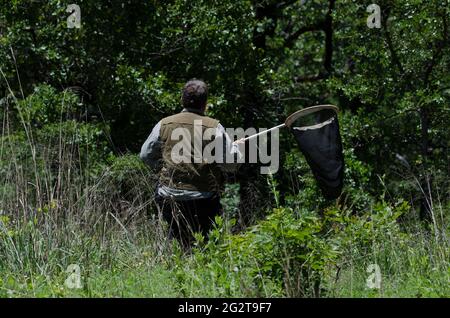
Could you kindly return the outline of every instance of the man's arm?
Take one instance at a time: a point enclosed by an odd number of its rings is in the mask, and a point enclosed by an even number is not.
[[[216,139],[218,135],[223,142],[223,163],[217,165],[225,172],[234,172],[238,169],[240,165],[239,163],[243,156],[240,151],[238,144],[233,142],[226,132],[223,126],[219,124],[216,130]],[[227,162],[227,157],[228,160],[233,159],[233,163]]]
[[[161,122],[158,122],[147,139],[143,145],[141,149],[140,156],[141,159],[152,168],[158,171],[160,170],[161,166],[162,152],[161,154],[162,142],[160,139],[160,132]]]

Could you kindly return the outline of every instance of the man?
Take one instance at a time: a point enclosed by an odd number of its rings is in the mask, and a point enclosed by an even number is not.
[[[159,182],[156,192],[155,200],[164,218],[169,224],[169,235],[178,239],[184,248],[189,248],[194,240],[193,233],[200,232],[206,237],[216,216],[221,214],[220,194],[223,184],[222,172],[233,172],[238,166],[234,163],[228,163],[230,158],[242,157],[238,147],[230,138],[218,121],[204,115],[207,105],[208,89],[206,84],[199,80],[191,80],[183,87],[182,98],[183,110],[178,114],[164,118],[154,127],[150,135],[142,147],[140,155],[142,160],[159,173]],[[216,148],[215,158],[222,156],[219,160],[209,160],[203,156],[203,151],[212,141],[221,147],[219,152]],[[213,131],[212,135],[206,132]]]

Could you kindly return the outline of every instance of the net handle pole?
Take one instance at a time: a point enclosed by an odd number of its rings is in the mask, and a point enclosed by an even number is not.
[[[237,141],[235,141],[236,144],[239,140],[239,142],[243,142],[257,137],[261,135],[267,134],[268,133],[274,130],[283,128],[287,125],[284,123],[277,126],[273,127],[269,129],[258,133],[245,138],[240,139]]]

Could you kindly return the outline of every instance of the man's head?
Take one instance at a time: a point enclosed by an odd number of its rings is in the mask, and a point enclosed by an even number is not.
[[[182,97],[182,103],[184,108],[190,108],[199,110],[204,111],[206,107],[208,94],[208,89],[207,85],[203,81],[194,79],[187,82],[183,88]]]

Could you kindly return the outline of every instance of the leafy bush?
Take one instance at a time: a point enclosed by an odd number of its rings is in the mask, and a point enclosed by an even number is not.
[[[226,229],[233,225],[234,221],[230,223],[225,222],[220,218],[216,218],[216,227],[210,234],[209,241],[205,244],[201,244],[201,240],[188,264],[179,262],[181,288],[191,287],[187,290],[192,291],[192,284],[206,284],[208,289],[217,293],[216,295],[229,296],[243,295],[248,296],[311,296],[320,294],[319,286],[322,273],[334,261],[337,254],[327,240],[320,235],[323,228],[323,224],[320,219],[312,216],[297,217],[290,208],[280,208],[274,210],[267,218],[249,229],[246,233],[234,235],[230,234]]]
[[[83,104],[79,100],[78,96],[67,90],[59,93],[54,87],[47,85],[39,85],[34,88],[34,92],[24,99],[17,102],[16,107],[19,119],[23,121],[22,124],[40,128],[41,127],[47,124],[57,123],[72,119],[76,119],[80,117],[83,110],[82,108]]]
[[[125,200],[130,201],[141,199],[143,204],[151,202],[156,185],[157,177],[142,161],[138,156],[130,154],[114,158],[104,174],[104,181],[110,195],[112,194],[116,194],[121,198]]]

